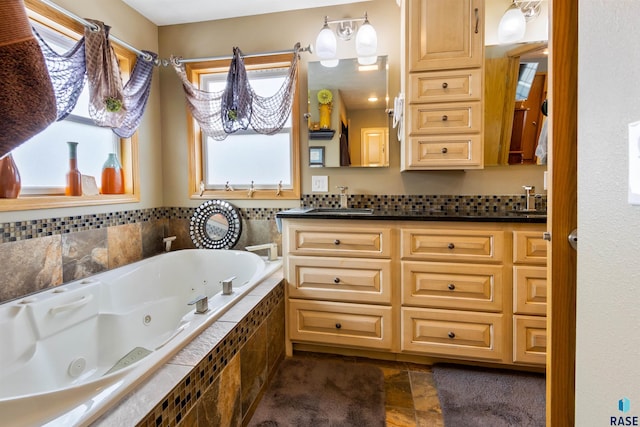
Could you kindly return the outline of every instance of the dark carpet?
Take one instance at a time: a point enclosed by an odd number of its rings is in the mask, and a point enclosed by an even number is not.
[[[381,369],[371,365],[344,361],[329,360],[318,358],[287,358],[280,365],[258,406],[248,426],[273,427],[311,426],[346,427],[352,426],[383,427],[385,423],[385,405],[384,378]]]
[[[445,427],[486,427],[533,427],[545,427],[545,375],[541,374],[445,365],[434,365],[432,371],[441,406]]]

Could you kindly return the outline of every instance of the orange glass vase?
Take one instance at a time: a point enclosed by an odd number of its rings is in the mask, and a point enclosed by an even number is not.
[[[77,157],[77,148],[78,142],[74,142],[68,141],[69,151],[69,170],[66,175],[66,180],[65,195],[70,196],[82,196],[82,177],[80,172],[78,168]]]
[[[101,178],[101,194],[124,194],[124,172],[120,163],[115,153],[109,153],[108,157],[103,166]]]
[[[0,198],[17,198],[21,188],[21,178],[17,167],[11,154],[11,152],[0,159]]]

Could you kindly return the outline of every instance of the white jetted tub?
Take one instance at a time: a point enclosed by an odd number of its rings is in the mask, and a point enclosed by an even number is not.
[[[191,249],[166,253],[0,305],[0,425],[23,426],[62,426],[85,425],[94,420],[218,318],[254,287],[281,267],[281,261],[267,261],[254,253],[232,250]],[[203,296],[208,296],[208,311],[202,314],[196,313],[196,304],[188,304]],[[222,294],[223,280],[233,282],[233,294]]]

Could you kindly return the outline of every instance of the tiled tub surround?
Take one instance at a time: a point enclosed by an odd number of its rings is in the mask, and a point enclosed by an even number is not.
[[[164,251],[162,237],[177,235],[171,249],[194,248],[189,233],[189,221],[196,208],[170,207],[23,221],[0,224],[0,263],[3,267],[3,274],[0,278],[0,302],[20,297],[152,256]],[[443,195],[367,195],[349,194],[348,201],[350,206],[402,211],[433,209],[491,211],[521,209],[525,204],[524,195],[469,196]],[[270,208],[241,208],[243,231],[237,248],[269,242],[281,243],[281,236],[276,227],[275,214],[282,209]],[[301,207],[339,207],[339,194],[306,194],[301,197]],[[546,196],[541,194],[537,201],[537,209],[546,210]]]
[[[190,343],[166,364],[159,369],[133,392],[91,425],[100,427],[125,426],[157,427],[162,426],[221,426],[238,427],[251,416],[268,379],[284,355],[284,286],[281,274],[275,274],[255,288],[235,306]]]

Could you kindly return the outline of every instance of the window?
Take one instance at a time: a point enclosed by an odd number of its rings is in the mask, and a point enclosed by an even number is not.
[[[274,135],[265,135],[254,132],[251,128],[230,134],[223,141],[218,141],[203,134],[194,119],[190,120],[189,138],[191,151],[190,160],[190,198],[261,199],[298,199],[300,195],[299,174],[298,121],[298,108],[297,95],[295,95],[291,114],[282,130]],[[246,73],[254,91],[261,96],[270,96],[280,88],[289,69],[291,58],[290,54],[285,55],[245,58]],[[201,63],[187,64],[186,69],[190,81],[205,91],[219,91],[225,87],[230,61],[210,61]]]
[[[88,85],[85,84],[84,90],[73,112],[64,120],[54,123],[12,151],[13,156],[21,175],[21,191],[18,199],[0,199],[0,211],[4,211],[134,202],[139,201],[139,193],[137,183],[137,133],[127,139],[119,138],[110,128],[98,127],[88,116]],[[79,142],[77,150],[79,168],[83,175],[94,176],[99,189],[100,185],[102,167],[109,152],[116,152],[125,172],[126,194],[71,197],[64,196],[64,188],[66,184],[66,173],[69,167],[69,151],[67,141]],[[32,24],[52,48],[58,52],[66,52],[81,36],[84,30],[82,25],[45,6],[40,1],[29,0],[25,1]],[[136,60],[135,54],[113,43],[119,63],[124,82],[126,82]]]

